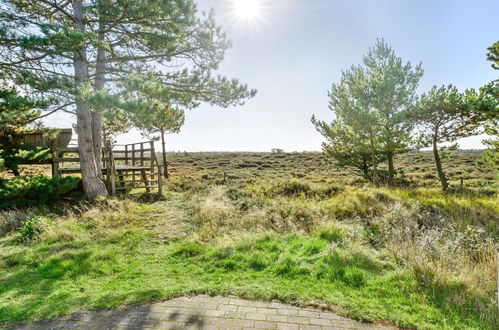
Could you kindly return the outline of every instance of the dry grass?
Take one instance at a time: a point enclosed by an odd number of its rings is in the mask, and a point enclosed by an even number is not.
[[[108,287],[101,283],[102,290],[121,290],[123,296],[99,297],[116,305],[125,302],[135,284],[145,289],[162,282],[169,293],[197,292],[202,288],[211,293],[244,293],[258,298],[273,295],[301,302],[320,299],[339,305],[354,316],[366,318],[370,315],[391,319],[403,326],[473,328],[492,328],[498,321],[496,297],[496,277],[499,225],[499,206],[496,183],[489,172],[474,169],[474,155],[456,155],[459,165],[468,166],[472,177],[465,181],[469,188],[450,194],[442,194],[435,179],[430,178],[431,165],[426,154],[411,155],[414,159],[398,159],[417,182],[413,187],[374,187],[324,165],[316,153],[290,154],[178,154],[172,159],[174,176],[167,184],[168,190],[163,201],[145,203],[124,199],[111,199],[88,203],[71,204],[56,212],[50,209],[0,212],[0,228],[8,235],[0,240],[0,255],[2,266],[31,271],[44,257],[55,258],[73,251],[91,251],[95,257],[88,266],[96,272],[94,279],[82,265],[81,272],[93,283],[109,268],[106,279],[113,283]],[[16,241],[19,234],[15,231],[32,211],[50,217],[52,221],[30,244],[20,245]],[[124,255],[121,265],[115,261],[117,251]],[[43,282],[45,274],[42,269],[36,274]],[[126,266],[131,258],[137,258],[137,264]],[[31,311],[45,315],[34,304]],[[73,284],[68,282],[67,292],[70,297]],[[182,278],[177,283],[168,280],[172,278]],[[136,269],[144,263],[150,268]],[[164,297],[166,292],[153,297]]]

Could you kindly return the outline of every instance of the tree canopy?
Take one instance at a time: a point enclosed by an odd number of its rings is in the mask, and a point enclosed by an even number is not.
[[[225,107],[241,104],[246,98],[254,96],[256,92],[235,80],[214,74],[230,44],[224,32],[215,23],[213,14],[198,13],[193,0],[152,0],[148,1],[130,0],[79,0],[71,1],[49,0],[38,1],[8,0],[0,3],[0,69],[5,70],[13,84],[40,100],[51,100],[45,111],[52,112],[60,110],[76,113],[83,185],[89,197],[107,193],[101,179],[99,156],[102,144],[102,113],[108,109],[119,110],[126,114],[147,109],[153,104],[172,104],[194,109],[202,101]]]
[[[439,87],[435,86],[429,91],[421,96],[420,100],[413,110],[412,117],[418,125],[418,142],[421,147],[432,147],[437,171],[443,190],[447,191],[449,187],[447,178],[442,168],[440,152],[442,148],[441,143],[454,143],[461,138],[476,135],[479,131],[480,125],[475,114],[469,110],[465,94],[458,91],[456,87],[450,85]],[[447,147],[453,148],[453,145]]]
[[[377,163],[383,159],[388,159],[388,180],[392,183],[395,173],[393,162],[394,155],[407,150],[411,141],[411,134],[414,124],[408,117],[408,111],[416,101],[416,90],[423,71],[420,64],[414,67],[409,62],[404,63],[383,40],[378,40],[363,58],[362,64],[353,66],[349,69],[342,72],[341,82],[333,84],[329,96],[330,100],[329,105],[330,110],[334,112],[336,118],[330,125],[313,119],[317,129],[330,141],[324,147],[327,153],[341,160],[339,164],[361,168],[361,172],[367,174],[372,166],[375,178],[377,171]]]

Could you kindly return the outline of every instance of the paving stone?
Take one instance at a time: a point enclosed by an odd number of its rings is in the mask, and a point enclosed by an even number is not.
[[[305,325],[309,324],[309,318],[305,317],[297,316],[289,316],[288,318],[288,322],[291,323],[296,323],[301,325]]]
[[[337,320],[341,320],[344,318],[336,314],[329,312],[319,312],[319,317],[324,319]]]
[[[266,302],[258,301],[252,301],[248,304],[255,307],[265,308],[268,308],[270,303]]]
[[[239,306],[227,304],[220,304],[218,307],[219,310],[228,311],[236,311],[238,307]]]
[[[243,306],[239,306],[237,310],[237,311],[241,312],[245,312],[256,313],[257,311],[257,307],[251,307]]]
[[[293,316],[297,316],[298,314],[298,310],[284,309],[278,309],[278,310],[277,314],[282,315]]]
[[[319,313],[315,311],[303,310],[298,310],[298,316],[313,317],[319,317]]]
[[[277,324],[276,322],[262,321],[256,321],[255,323],[255,327],[259,329],[277,329]]]
[[[289,308],[287,307],[289,306],[282,303],[276,302],[273,302],[269,303],[269,308]]]
[[[234,325],[233,324],[233,319],[215,318],[212,324],[214,324],[220,326],[222,328],[223,328]]]
[[[217,310],[207,310],[205,313],[206,316],[221,317],[223,317],[225,315],[225,311]]]
[[[337,315],[333,313],[311,308],[301,308],[276,302],[266,302],[245,300],[234,297],[212,297],[205,295],[193,297],[179,297],[163,302],[136,306],[125,309],[95,311],[79,314],[75,314],[51,321],[45,321],[18,326],[12,329],[83,329],[87,330],[96,329],[100,330],[135,329],[201,329],[205,330],[214,329],[281,329],[286,330],[317,329],[393,329],[387,327],[365,324]]]
[[[325,319],[323,319],[311,317],[309,318],[310,324],[315,325],[327,326],[331,326],[332,324],[331,320]]]
[[[255,320],[266,320],[266,315],[257,313],[246,313],[246,319]]]
[[[250,301],[235,298],[231,298],[230,300],[229,298],[229,304],[232,304],[240,306],[248,306],[250,302]]]
[[[299,330],[299,325],[295,324],[287,323],[277,323],[277,329],[282,330]]]
[[[258,308],[257,311],[258,313],[267,314],[277,314],[277,309],[263,308]]]
[[[282,315],[267,315],[267,320],[269,321],[284,322],[288,322],[288,316]]]
[[[300,330],[322,330],[322,327],[321,326],[309,325],[300,325]]]
[[[237,319],[244,319],[246,312],[229,312],[231,311],[227,312],[226,311],[225,316],[226,318]]]

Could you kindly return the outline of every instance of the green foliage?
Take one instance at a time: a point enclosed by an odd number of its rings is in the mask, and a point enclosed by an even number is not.
[[[446,142],[451,143],[460,138],[476,134],[479,127],[477,125],[472,113],[468,109],[466,101],[465,94],[459,93],[456,87],[450,85],[439,87],[435,86],[428,92],[422,95],[420,100],[411,113],[412,118],[418,122],[419,127],[418,141],[421,147],[426,147],[431,146],[433,141],[440,143]]]
[[[484,152],[482,160],[484,161],[485,165],[497,171],[499,170],[499,80],[495,80],[480,88],[479,93],[477,93],[473,90],[467,91],[467,101],[470,108],[478,118],[484,125],[485,132],[493,137],[482,142],[489,147],[486,152]],[[499,41],[488,48],[489,51],[487,59],[493,62],[492,67],[497,70],[499,70]]]
[[[20,234],[23,241],[28,242],[34,239],[37,235],[41,233],[47,225],[51,224],[51,220],[46,217],[38,215],[32,215],[26,219],[22,225],[18,230]]]
[[[264,196],[271,197],[275,197],[279,196],[305,198],[325,199],[335,195],[343,190],[343,188],[336,185],[331,184],[326,187],[312,187],[310,184],[298,181],[292,180],[287,181],[282,181],[274,183],[264,188],[262,192]]]
[[[488,48],[489,52],[487,55],[487,59],[490,61],[492,61],[492,64],[491,64],[494,69],[499,70],[499,41],[498,41]]]
[[[11,146],[5,146],[4,149],[0,149],[0,170],[3,168],[9,170],[18,175],[19,174],[18,170],[20,164],[37,164],[52,159],[52,154],[51,149],[41,146],[34,146],[30,144],[20,143],[22,144],[15,144]]]
[[[420,100],[411,113],[412,118],[418,123],[418,141],[421,147],[432,146],[437,170],[443,189],[448,190],[448,185],[446,176],[441,165],[441,152],[439,146],[442,143],[453,143],[459,139],[477,134],[480,130],[479,122],[474,112],[470,111],[469,105],[465,94],[459,93],[456,87],[450,85],[439,87],[435,86],[427,93],[422,95]],[[456,149],[457,145],[450,147]]]
[[[369,134],[363,134],[352,126],[341,122],[341,120],[334,120],[331,124],[321,121],[319,121],[312,117],[312,122],[316,128],[328,141],[322,144],[323,150],[326,157],[333,160],[336,166],[342,167],[347,169],[354,174],[371,181],[374,179],[373,170],[377,164],[386,160],[386,156],[378,151],[374,151],[372,147],[372,139],[369,139]]]
[[[9,79],[23,90],[31,90],[38,100],[47,100],[51,111],[64,108],[69,109],[77,102],[83,102],[93,111],[103,113],[110,112],[108,119],[117,111],[135,117],[146,111],[159,111],[167,105],[174,104],[189,108],[197,107],[201,101],[225,107],[240,104],[246,98],[254,96],[256,92],[236,80],[214,75],[230,43],[221,28],[215,24],[214,14],[198,13],[194,0],[163,1],[109,0],[81,2],[85,16],[84,27],[75,28],[75,6],[60,6],[57,1],[29,2],[10,0],[2,3],[0,19],[0,61]],[[83,76],[78,78],[83,80],[76,85],[73,74],[66,67],[76,65],[73,54],[87,53],[81,60],[89,67],[91,79]]]
[[[80,184],[81,180],[75,177],[51,178],[40,176],[32,176],[30,177],[18,177],[12,180],[4,180],[0,181],[0,209],[12,207],[20,207],[43,204],[49,201],[53,201],[58,199],[63,195],[77,188]]]
[[[331,225],[319,231],[319,237],[331,243],[336,242],[334,243],[338,243],[342,241],[345,235],[344,234],[343,230],[337,226]]]
[[[2,74],[0,74],[0,170],[4,168],[12,171],[17,174],[18,166],[22,161],[41,160],[45,158],[46,154],[41,148],[34,148],[33,146],[16,144],[16,139],[22,132],[25,128],[27,124],[33,121],[39,117],[40,112],[33,109],[42,104],[28,97],[20,96],[17,88],[5,86],[2,82]]]
[[[42,106],[42,104],[38,103],[34,100],[24,96],[20,96],[18,90],[13,87],[7,87],[2,82],[3,78],[1,73],[0,76],[0,142],[5,143],[10,134],[11,134],[28,123],[36,119],[40,115],[39,111],[33,109],[38,106]]]
[[[411,141],[411,131],[413,127],[413,123],[407,115],[408,109],[414,104],[416,90],[423,72],[420,64],[413,68],[410,63],[403,64],[402,59],[396,56],[393,50],[383,41],[378,41],[375,46],[364,56],[362,65],[354,66],[342,73],[341,81],[333,85],[329,94],[330,99],[329,108],[335,115],[335,120],[330,124],[316,120],[313,116],[312,121],[318,130],[328,141],[322,145],[325,153],[336,160],[338,165],[352,168],[365,178],[376,180],[377,164],[386,158],[388,162],[389,182],[393,181],[395,170],[393,163],[393,158],[395,154],[407,151]],[[368,174],[372,171],[373,175]]]
[[[119,109],[113,108],[109,108],[104,112],[103,121],[103,132],[102,136],[104,141],[110,141],[114,143],[117,136],[125,133],[129,131],[133,126],[129,119],[128,115]]]
[[[10,82],[39,100],[45,100],[49,104],[47,115],[62,109],[77,112],[77,132],[82,136],[80,150],[90,162],[83,162],[82,178],[84,189],[89,198],[107,194],[106,188],[100,177],[97,166],[93,166],[99,151],[102,134],[102,117],[111,119],[116,111],[121,111],[117,125],[107,123],[107,137],[126,128],[132,117],[149,110],[160,110],[172,104],[187,109],[195,108],[202,102],[225,107],[242,104],[245,99],[253,97],[257,93],[235,79],[230,79],[214,73],[218,68],[230,43],[221,28],[216,25],[214,13],[198,13],[194,0],[167,1],[109,0],[92,1],[76,0],[61,6],[59,0],[34,1],[7,0],[0,3],[0,70],[4,70]]]

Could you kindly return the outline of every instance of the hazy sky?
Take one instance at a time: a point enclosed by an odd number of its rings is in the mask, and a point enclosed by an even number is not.
[[[498,71],[494,71],[486,60],[486,48],[499,39],[499,0],[259,0],[262,6],[259,17],[250,22],[239,17],[232,11],[232,0],[198,0],[200,10],[215,9],[218,23],[224,27],[234,46],[228,50],[219,71],[229,77],[236,77],[259,92],[243,106],[225,109],[204,105],[187,113],[185,125],[180,134],[168,136],[169,150],[179,151],[268,151],[272,148],[282,148],[287,151],[319,150],[322,139],[309,121],[313,113],[320,119],[331,120],[333,115],[328,109],[327,93],[333,82],[339,81],[342,70],[360,62],[362,56],[378,38],[383,38],[405,60],[414,64],[422,61],[425,72],[420,85],[420,92],[428,90],[432,85],[453,84],[462,89],[477,88],[498,77]],[[49,120],[50,124],[68,128],[68,117],[60,115]],[[462,140],[462,148],[479,148],[481,137]],[[142,140],[138,133],[132,132],[118,139],[122,142]]]

